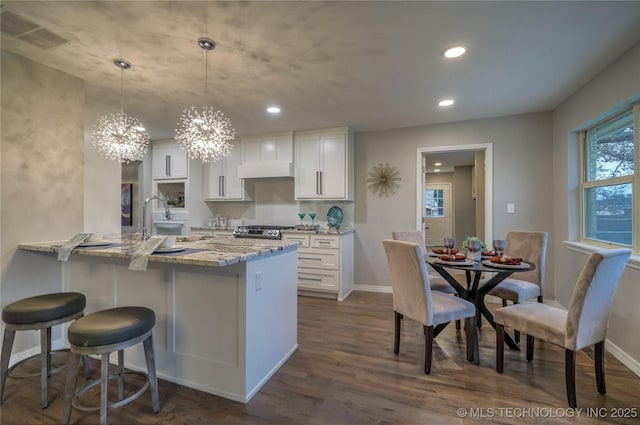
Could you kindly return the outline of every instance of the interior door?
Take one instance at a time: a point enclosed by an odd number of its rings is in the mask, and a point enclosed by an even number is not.
[[[453,230],[451,189],[451,183],[425,183],[424,188],[423,217],[423,221],[425,228],[425,240],[427,246],[442,246],[444,237],[454,237]]]

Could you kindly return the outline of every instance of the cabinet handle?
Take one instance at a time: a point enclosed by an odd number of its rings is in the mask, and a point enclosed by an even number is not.
[[[226,193],[225,188],[226,184],[225,183],[225,177],[224,175],[220,177],[222,177],[222,194],[223,198],[225,195],[225,191]]]
[[[329,241],[317,241],[317,243],[322,244],[331,244],[331,242]]]
[[[320,193],[319,184],[320,180],[319,176],[320,172],[318,170],[316,173],[316,195],[319,195]]]
[[[317,282],[322,282],[322,279],[316,278],[306,278],[302,277],[298,279],[301,280],[312,281]]]
[[[297,259],[302,260],[310,260],[321,261],[321,258],[305,257],[300,257]]]
[[[319,183],[320,189],[319,194],[322,195],[323,193],[323,173],[321,170],[319,173],[320,178],[319,179]]]
[[[218,188],[219,196],[222,196],[222,176],[218,176]]]
[[[165,158],[165,171],[167,176],[171,176],[171,157],[170,155],[166,155]]]

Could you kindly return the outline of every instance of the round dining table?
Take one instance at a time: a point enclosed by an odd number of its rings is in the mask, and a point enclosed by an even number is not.
[[[520,266],[511,266],[500,264],[492,264],[487,258],[480,261],[467,260],[464,262],[448,262],[440,260],[437,256],[425,256],[426,262],[450,284],[454,287],[459,297],[472,302],[480,313],[484,316],[495,330],[496,325],[492,314],[485,304],[485,297],[489,291],[514,273],[531,271],[535,269],[536,265],[528,261],[523,261]],[[505,342],[511,349],[518,350],[520,349],[519,345],[510,335],[505,332]],[[457,279],[449,273],[453,271],[464,271],[466,278],[466,287],[461,284]],[[483,273],[489,273],[493,275],[481,286],[480,284],[481,277]],[[440,331],[443,329],[436,329],[435,331]],[[446,327],[445,323],[442,328]]]

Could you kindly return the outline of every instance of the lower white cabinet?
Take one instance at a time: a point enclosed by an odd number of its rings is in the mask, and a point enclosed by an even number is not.
[[[353,233],[334,235],[283,233],[283,239],[301,242],[298,248],[298,286],[299,292],[326,296],[336,296],[339,301],[343,300],[349,295],[353,288],[353,255],[354,247],[353,243],[354,237]]]

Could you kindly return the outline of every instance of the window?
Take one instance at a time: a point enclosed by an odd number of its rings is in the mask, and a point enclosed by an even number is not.
[[[640,196],[640,178],[637,161],[639,147],[638,136],[639,128],[638,121],[639,104],[583,132],[584,148],[584,176],[582,184],[583,208],[583,239],[588,242],[605,243],[631,247],[637,250],[640,245],[640,239],[633,227],[640,228],[640,223],[633,223],[634,212],[640,203],[632,201]],[[636,210],[636,218],[640,215]]]
[[[425,217],[444,217],[444,189],[427,189],[425,192]]]

